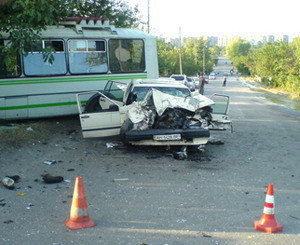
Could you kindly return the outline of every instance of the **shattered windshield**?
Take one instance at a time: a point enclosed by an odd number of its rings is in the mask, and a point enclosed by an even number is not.
[[[154,88],[164,93],[175,96],[181,97],[185,97],[190,95],[190,90],[187,88],[166,87],[165,87],[135,87],[131,93],[131,94],[129,97],[133,98],[133,101],[142,101],[145,97],[148,92],[151,88]]]

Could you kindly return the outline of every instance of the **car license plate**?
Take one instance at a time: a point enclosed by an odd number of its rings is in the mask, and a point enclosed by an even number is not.
[[[175,140],[180,140],[181,138],[181,134],[170,134],[168,135],[154,135],[153,138],[154,141],[160,141]]]

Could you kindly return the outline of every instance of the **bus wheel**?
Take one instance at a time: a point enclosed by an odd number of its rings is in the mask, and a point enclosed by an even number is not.
[[[87,102],[85,106],[85,108],[84,112],[87,113],[100,112],[102,109],[101,105],[99,104],[99,100],[101,96],[100,94],[96,94],[92,96]]]

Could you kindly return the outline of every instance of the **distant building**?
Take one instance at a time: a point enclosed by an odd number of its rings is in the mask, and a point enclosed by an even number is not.
[[[289,36],[287,35],[280,35],[275,37],[274,35],[253,35],[251,36],[223,36],[219,37],[215,36],[203,36],[204,40],[206,40],[209,47],[217,46],[222,47],[227,47],[229,43],[238,37],[249,42],[250,42],[251,45],[264,44],[268,42],[282,41],[289,42]],[[168,42],[177,47],[179,47],[179,38],[169,39],[171,38],[166,38],[164,39],[167,43]],[[197,40],[197,37],[183,37],[182,40],[181,45],[184,46],[184,43],[189,39],[193,39]]]
[[[211,47],[218,45],[218,37],[216,36],[208,36],[203,38],[206,40],[207,40],[208,46]]]
[[[281,36],[277,36],[276,41],[278,41],[281,42],[279,41],[289,42],[289,36],[287,35],[279,35]]]
[[[274,42],[275,41],[275,37],[272,35],[267,35],[266,38],[266,42]]]
[[[218,46],[223,47],[229,46],[228,45],[229,43],[234,40],[237,36],[222,36],[224,37],[219,37],[218,40]]]
[[[256,35],[254,36],[246,36],[241,39],[243,39],[249,42],[251,43],[249,44],[256,45],[259,43],[263,43],[262,44],[266,43],[267,38],[265,37],[267,36],[260,35]]]

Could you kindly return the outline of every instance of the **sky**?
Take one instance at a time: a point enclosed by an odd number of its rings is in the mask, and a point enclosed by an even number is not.
[[[181,37],[217,36],[226,36],[235,35],[239,36],[250,35],[283,35],[296,36],[300,35],[300,25],[299,2],[295,0],[215,0],[149,0],[150,18],[150,33],[157,36],[175,38],[179,36],[179,29],[181,29]],[[148,6],[148,0],[126,0],[130,6],[138,5],[143,21],[147,22]]]

